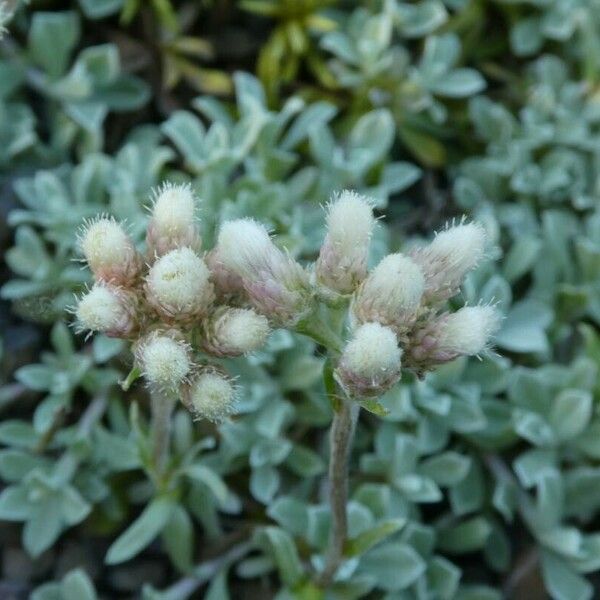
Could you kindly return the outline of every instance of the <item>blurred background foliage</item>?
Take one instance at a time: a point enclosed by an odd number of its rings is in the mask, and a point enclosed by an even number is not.
[[[587,600],[600,594],[600,424],[598,370],[600,363],[600,7],[595,0],[222,0],[186,1],[152,0],[2,1],[0,18],[8,30],[0,41],[0,237],[3,251],[0,459],[1,596],[39,600],[143,597],[153,599],[208,598],[486,600],[501,598]],[[202,203],[202,229],[208,246],[221,220],[250,214],[268,223],[295,256],[312,259],[322,237],[322,205],[336,189],[352,188],[371,195],[383,216],[373,245],[372,262],[463,213],[483,222],[493,243],[489,259],[466,283],[463,300],[494,299],[507,316],[496,341],[498,354],[479,361],[458,361],[420,381],[407,379],[384,399],[387,417],[361,416],[351,463],[350,533],[347,560],[330,590],[315,588],[311,575],[324,559],[329,522],[323,489],[330,410],[320,385],[322,358],[312,343],[284,332],[274,332],[266,350],[227,367],[244,382],[236,418],[220,426],[192,422],[184,409],[175,414],[172,463],[165,478],[157,477],[148,458],[147,392],[139,385],[125,394],[117,384],[129,368],[120,341],[73,338],[65,309],[89,277],[77,263],[75,234],[83,219],[104,211],[126,221],[140,243],[150,190],[165,180],[190,182]]]

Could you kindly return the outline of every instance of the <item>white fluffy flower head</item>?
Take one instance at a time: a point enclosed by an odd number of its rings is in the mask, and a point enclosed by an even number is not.
[[[91,270],[97,279],[125,284],[129,282],[135,277],[137,270],[137,260],[135,248],[131,240],[121,225],[111,218],[100,217],[87,223],[79,238],[79,245]]]
[[[344,191],[328,205],[327,222],[327,233],[319,254],[316,266],[316,272],[317,280],[327,288],[341,294],[350,294],[364,278],[366,274],[369,245],[375,222],[371,203],[364,197],[349,191]]]
[[[192,366],[189,346],[183,342],[178,341],[167,335],[156,333],[150,335],[139,343],[136,353],[136,357],[145,378],[152,385],[167,391],[176,391],[190,373]]]
[[[391,327],[399,334],[413,323],[423,295],[425,284],[424,276],[420,268],[411,258],[398,253],[389,255],[383,258],[362,284],[357,292],[352,306],[353,316],[358,322],[376,321]]]
[[[462,355],[477,355],[484,351],[489,343],[490,339],[499,329],[501,322],[501,316],[495,307],[489,305],[485,306],[464,307],[445,318],[436,334],[438,348]]]
[[[220,231],[217,248],[218,257],[224,267],[240,277],[245,292],[256,310],[281,326],[292,326],[310,312],[312,297],[307,274],[299,264],[274,245],[265,227],[252,219],[239,219],[224,223]]]
[[[372,204],[367,198],[351,191],[343,191],[328,205],[327,222],[328,237],[342,255],[353,254],[364,251],[368,247],[375,223]]]
[[[83,295],[79,300],[75,310],[78,329],[82,331],[88,330],[112,334],[118,332],[127,333],[132,326],[130,313],[118,291],[108,286],[101,284],[95,284],[90,291]]]
[[[395,371],[400,367],[401,352],[394,332],[389,328],[376,323],[366,323],[358,328],[344,350],[343,359],[345,366],[354,373],[366,378],[378,378],[382,373]]]
[[[270,267],[273,261],[278,259],[279,250],[275,247],[265,227],[253,219],[245,218],[225,222],[221,227],[218,238],[218,244],[219,256],[224,266],[243,278],[255,276],[258,271]]]
[[[187,246],[197,250],[201,246],[201,240],[195,220],[196,202],[190,184],[178,185],[167,183],[160,188],[155,196],[152,208],[152,216],[148,226],[147,237],[148,247],[150,254],[162,255],[175,248]]]
[[[185,247],[173,250],[163,256],[152,265],[147,278],[147,291],[148,301],[160,312],[166,316],[176,318],[184,318],[201,314],[206,310],[213,298],[212,285],[209,280],[210,272],[204,261],[190,248]]]
[[[222,356],[238,356],[255,351],[264,344],[270,331],[269,323],[267,318],[250,309],[226,307],[217,311],[207,323],[205,341],[208,351],[214,354]]]
[[[415,252],[414,258],[424,271],[426,279],[426,291],[430,296],[445,299],[456,293],[467,273],[478,265],[485,254],[486,244],[486,232],[482,225],[475,223],[463,223],[450,227],[438,233],[429,245]]]
[[[235,389],[230,379],[226,377],[217,371],[207,370],[198,375],[191,383],[189,389],[188,401],[194,414],[199,418],[204,418],[214,422],[220,422],[233,411],[235,400]]]
[[[165,184],[158,191],[155,197],[152,207],[152,217],[161,228],[165,230],[174,232],[184,230],[195,219],[195,199],[191,187],[187,184],[181,185]]]

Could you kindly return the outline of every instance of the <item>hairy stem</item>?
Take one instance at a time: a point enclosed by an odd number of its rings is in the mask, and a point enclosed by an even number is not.
[[[343,559],[344,548],[347,537],[348,461],[359,408],[357,404],[353,403],[346,398],[337,396],[334,404],[336,408],[330,431],[329,491],[329,499],[332,523],[329,546],[325,567],[318,578],[318,584],[324,588],[330,584]]]
[[[163,475],[168,462],[170,441],[171,425],[171,418],[175,403],[175,399],[154,389],[151,393],[151,424],[152,440],[153,462],[154,467],[158,475]]]

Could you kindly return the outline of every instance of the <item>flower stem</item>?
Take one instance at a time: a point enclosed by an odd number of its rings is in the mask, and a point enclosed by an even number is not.
[[[168,464],[171,427],[171,418],[175,403],[175,399],[154,389],[151,393],[151,424],[153,455],[153,462],[157,475],[162,476]]]
[[[348,461],[356,422],[358,417],[359,405],[337,395],[333,404],[336,408],[333,419],[330,432],[329,490],[329,499],[332,523],[329,546],[325,566],[318,578],[317,584],[324,589],[331,583],[343,559],[344,549],[347,539]]]

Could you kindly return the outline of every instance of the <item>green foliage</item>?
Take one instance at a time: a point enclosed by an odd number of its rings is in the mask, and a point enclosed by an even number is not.
[[[0,292],[17,316],[38,324],[47,339],[39,356],[2,377],[0,392],[0,516],[3,528],[16,528],[28,555],[52,557],[52,547],[98,545],[93,556],[103,571],[59,567],[26,584],[33,600],[83,599],[127,594],[119,585],[147,560],[158,559],[163,574],[147,582],[142,597],[180,599],[184,588],[208,598],[263,597],[319,599],[490,599],[547,595],[558,600],[587,599],[599,594],[593,574],[600,568],[600,427],[598,369],[600,362],[600,202],[598,78],[599,11],[594,2],[447,1],[330,3],[244,2],[237,5],[240,28],[249,18],[267,28],[263,47],[256,51],[257,77],[242,71],[199,88],[210,93],[187,101],[202,77],[184,70],[219,52],[197,21],[186,30],[177,3],[153,2],[149,11],[161,26],[164,69],[181,97],[165,115],[155,112],[156,86],[145,72],[132,73],[121,44],[108,30],[136,37],[142,3],[83,0],[70,11],[20,7],[0,45],[0,202],[12,202],[7,221],[15,235],[4,256],[11,273]],[[406,380],[382,399],[379,417],[362,410],[350,463],[349,537],[341,570],[326,592],[313,582],[324,563],[331,521],[323,489],[331,412],[321,380],[324,359],[313,343],[284,331],[274,331],[266,349],[226,368],[245,381],[235,418],[218,427],[192,421],[184,409],[174,412],[171,461],[163,474],[152,461],[147,391],[136,382],[126,394],[117,384],[130,371],[120,342],[105,337],[89,341],[70,335],[65,310],[89,281],[78,262],[76,231],[84,220],[102,211],[127,222],[139,242],[146,224],[145,204],[151,190],[164,181],[189,182],[202,202],[202,235],[211,247],[215,226],[227,219],[250,215],[268,223],[293,255],[312,259],[322,236],[322,208],[334,190],[353,188],[374,196],[390,227],[378,227],[372,261],[451,216],[465,214],[482,222],[495,244],[494,257],[472,275],[463,289],[464,301],[495,300],[506,316],[496,342],[498,356],[450,364],[420,381]]]

